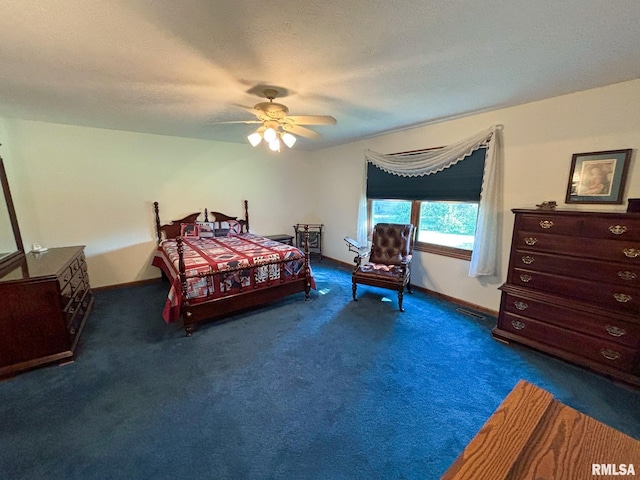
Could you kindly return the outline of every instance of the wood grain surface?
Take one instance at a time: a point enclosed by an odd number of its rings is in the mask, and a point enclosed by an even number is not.
[[[623,464],[627,470],[630,463],[634,466],[636,475],[640,475],[640,442],[616,430],[553,399],[551,394],[525,381],[520,381],[448,470],[444,473],[443,479],[519,479],[557,479],[618,478],[614,475],[606,476],[592,475],[592,464],[613,464],[618,471]]]

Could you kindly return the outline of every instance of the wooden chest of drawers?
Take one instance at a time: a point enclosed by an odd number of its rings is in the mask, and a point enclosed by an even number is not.
[[[515,221],[507,281],[501,286],[502,296],[498,324],[491,334],[499,340],[516,341],[634,385],[640,386],[640,213],[607,213],[564,211],[548,211],[516,209]]]
[[[51,363],[73,360],[77,344],[94,300],[90,287],[83,247],[52,248],[41,254],[30,253],[13,268],[0,277],[0,378],[15,373]]]

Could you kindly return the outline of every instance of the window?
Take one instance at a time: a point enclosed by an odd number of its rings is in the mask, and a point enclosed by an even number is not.
[[[412,223],[417,226],[415,250],[424,251],[464,259],[470,260],[474,239],[479,202],[473,202],[380,200],[379,200],[369,200],[369,231],[371,232],[374,225],[378,223]]]
[[[374,225],[378,223],[393,223],[406,224],[411,223],[412,213],[412,201],[392,200],[373,200],[370,202],[371,206],[371,213],[369,217],[371,220],[371,227],[368,231],[372,231]]]
[[[420,202],[420,212],[418,228],[417,241],[472,251],[473,247],[478,209],[479,205],[477,202],[451,202],[440,201],[436,202]]]
[[[416,250],[439,254],[469,260],[473,248],[484,166],[486,148],[480,148],[464,160],[438,173],[422,177],[403,177],[384,172],[369,163],[367,174],[367,185],[369,233],[376,223],[386,222],[393,223],[412,223],[417,226]]]

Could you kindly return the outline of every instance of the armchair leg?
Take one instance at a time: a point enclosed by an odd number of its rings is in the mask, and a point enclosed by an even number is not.
[[[409,294],[413,294],[411,283],[409,283],[411,282],[407,283],[407,289],[409,293]]]
[[[352,282],[352,292],[353,300],[356,301],[357,301],[356,294],[357,288],[357,284],[354,282]]]
[[[404,312],[403,305],[403,300],[404,294],[403,290],[405,289],[400,289],[398,292],[398,300],[399,308],[400,312]]]

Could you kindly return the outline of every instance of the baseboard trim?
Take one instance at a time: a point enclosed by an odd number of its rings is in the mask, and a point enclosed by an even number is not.
[[[332,263],[334,263],[349,270],[353,270],[355,265],[354,263],[348,263],[329,257],[323,255],[322,261],[324,262],[326,260]]]
[[[480,312],[493,317],[498,317],[499,312],[464,300],[433,291],[424,287],[418,286],[412,284],[412,288],[423,293],[448,301],[459,306]],[[330,257],[323,256],[323,261],[327,260],[352,270],[355,264],[351,264],[334,259]]]

